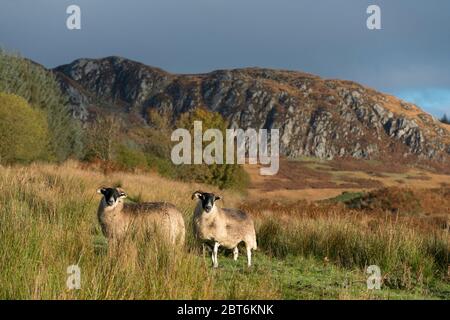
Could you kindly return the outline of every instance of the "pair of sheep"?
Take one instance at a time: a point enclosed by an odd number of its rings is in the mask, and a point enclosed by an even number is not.
[[[164,202],[138,203],[123,203],[127,195],[121,188],[102,188],[97,191],[103,195],[98,210],[98,218],[104,235],[110,240],[119,240],[131,231],[158,232],[167,236],[167,240],[174,245],[184,245],[185,237],[185,224],[181,212],[172,204]],[[198,202],[193,215],[194,232],[197,238],[207,243],[212,249],[212,261],[214,267],[218,267],[218,250],[220,246],[233,250],[234,261],[238,259],[238,244],[244,242],[246,247],[248,266],[251,267],[251,251],[257,249],[256,236],[253,220],[243,211],[232,209],[218,208],[215,203],[220,197],[211,193],[197,191],[192,195],[192,199],[198,198]]]

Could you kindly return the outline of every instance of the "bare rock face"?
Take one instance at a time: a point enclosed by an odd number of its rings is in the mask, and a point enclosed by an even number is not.
[[[175,120],[181,113],[188,112],[200,106],[219,113],[229,121],[230,127],[280,129],[280,151],[287,156],[313,156],[326,159],[338,157],[350,157],[366,159],[382,159],[388,156],[421,158],[448,162],[450,157],[450,128],[415,106],[352,82],[337,80],[326,80],[306,73],[253,68],[215,71],[207,74],[189,75],[176,75],[116,56],[98,60],[82,59],[54,69],[63,89],[70,98],[71,109],[74,115],[86,122],[92,110],[121,112],[140,117],[144,126],[148,109],[154,109],[171,114]]]

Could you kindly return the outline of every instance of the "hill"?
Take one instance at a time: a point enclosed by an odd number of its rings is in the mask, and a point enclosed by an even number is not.
[[[416,106],[350,81],[323,79],[313,75],[300,72],[254,68],[215,71],[210,73],[191,75],[179,75],[119,57],[110,57],[102,59],[81,59],[54,69],[63,89],[70,98],[70,106],[74,115],[86,122],[98,113],[117,113],[125,117],[130,125],[147,125],[149,110],[157,110],[177,118],[182,114],[200,106],[219,113],[229,121],[230,126],[244,128],[280,128],[280,149],[283,155],[290,157],[311,156],[326,159],[350,157],[360,159],[371,159],[399,161],[433,160],[449,164],[450,154],[450,126],[442,123]]]

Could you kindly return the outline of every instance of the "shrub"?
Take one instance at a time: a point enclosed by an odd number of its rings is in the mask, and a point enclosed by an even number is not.
[[[141,151],[130,147],[125,145],[119,145],[116,156],[115,161],[119,167],[127,170],[131,170],[137,168],[143,168],[147,167],[147,159],[145,154]]]
[[[159,157],[152,154],[146,154],[147,162],[148,167],[153,169],[158,172],[161,176],[173,179],[177,179],[179,175],[178,172],[178,168],[172,163],[170,159],[164,158]]]
[[[0,163],[29,162],[46,157],[46,152],[48,149],[48,130],[44,115],[40,111],[32,109],[24,99],[15,95],[0,93]]]
[[[389,188],[383,188],[365,193],[358,197],[354,197],[345,202],[350,208],[357,209],[365,209],[372,210],[379,209],[396,213],[418,214],[423,211],[420,201],[412,189],[406,188],[391,187]]]

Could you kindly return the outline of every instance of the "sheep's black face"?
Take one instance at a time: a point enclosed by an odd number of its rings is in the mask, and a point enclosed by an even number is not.
[[[202,208],[203,208],[205,212],[210,213],[212,210],[214,206],[215,201],[221,199],[220,196],[217,196],[212,193],[207,193],[198,191],[193,194],[193,197],[197,197],[201,202],[202,204]]]
[[[102,188],[97,191],[100,193],[104,196],[105,201],[108,206],[113,206],[117,203],[118,199],[127,197],[126,196],[126,194],[116,188]]]

